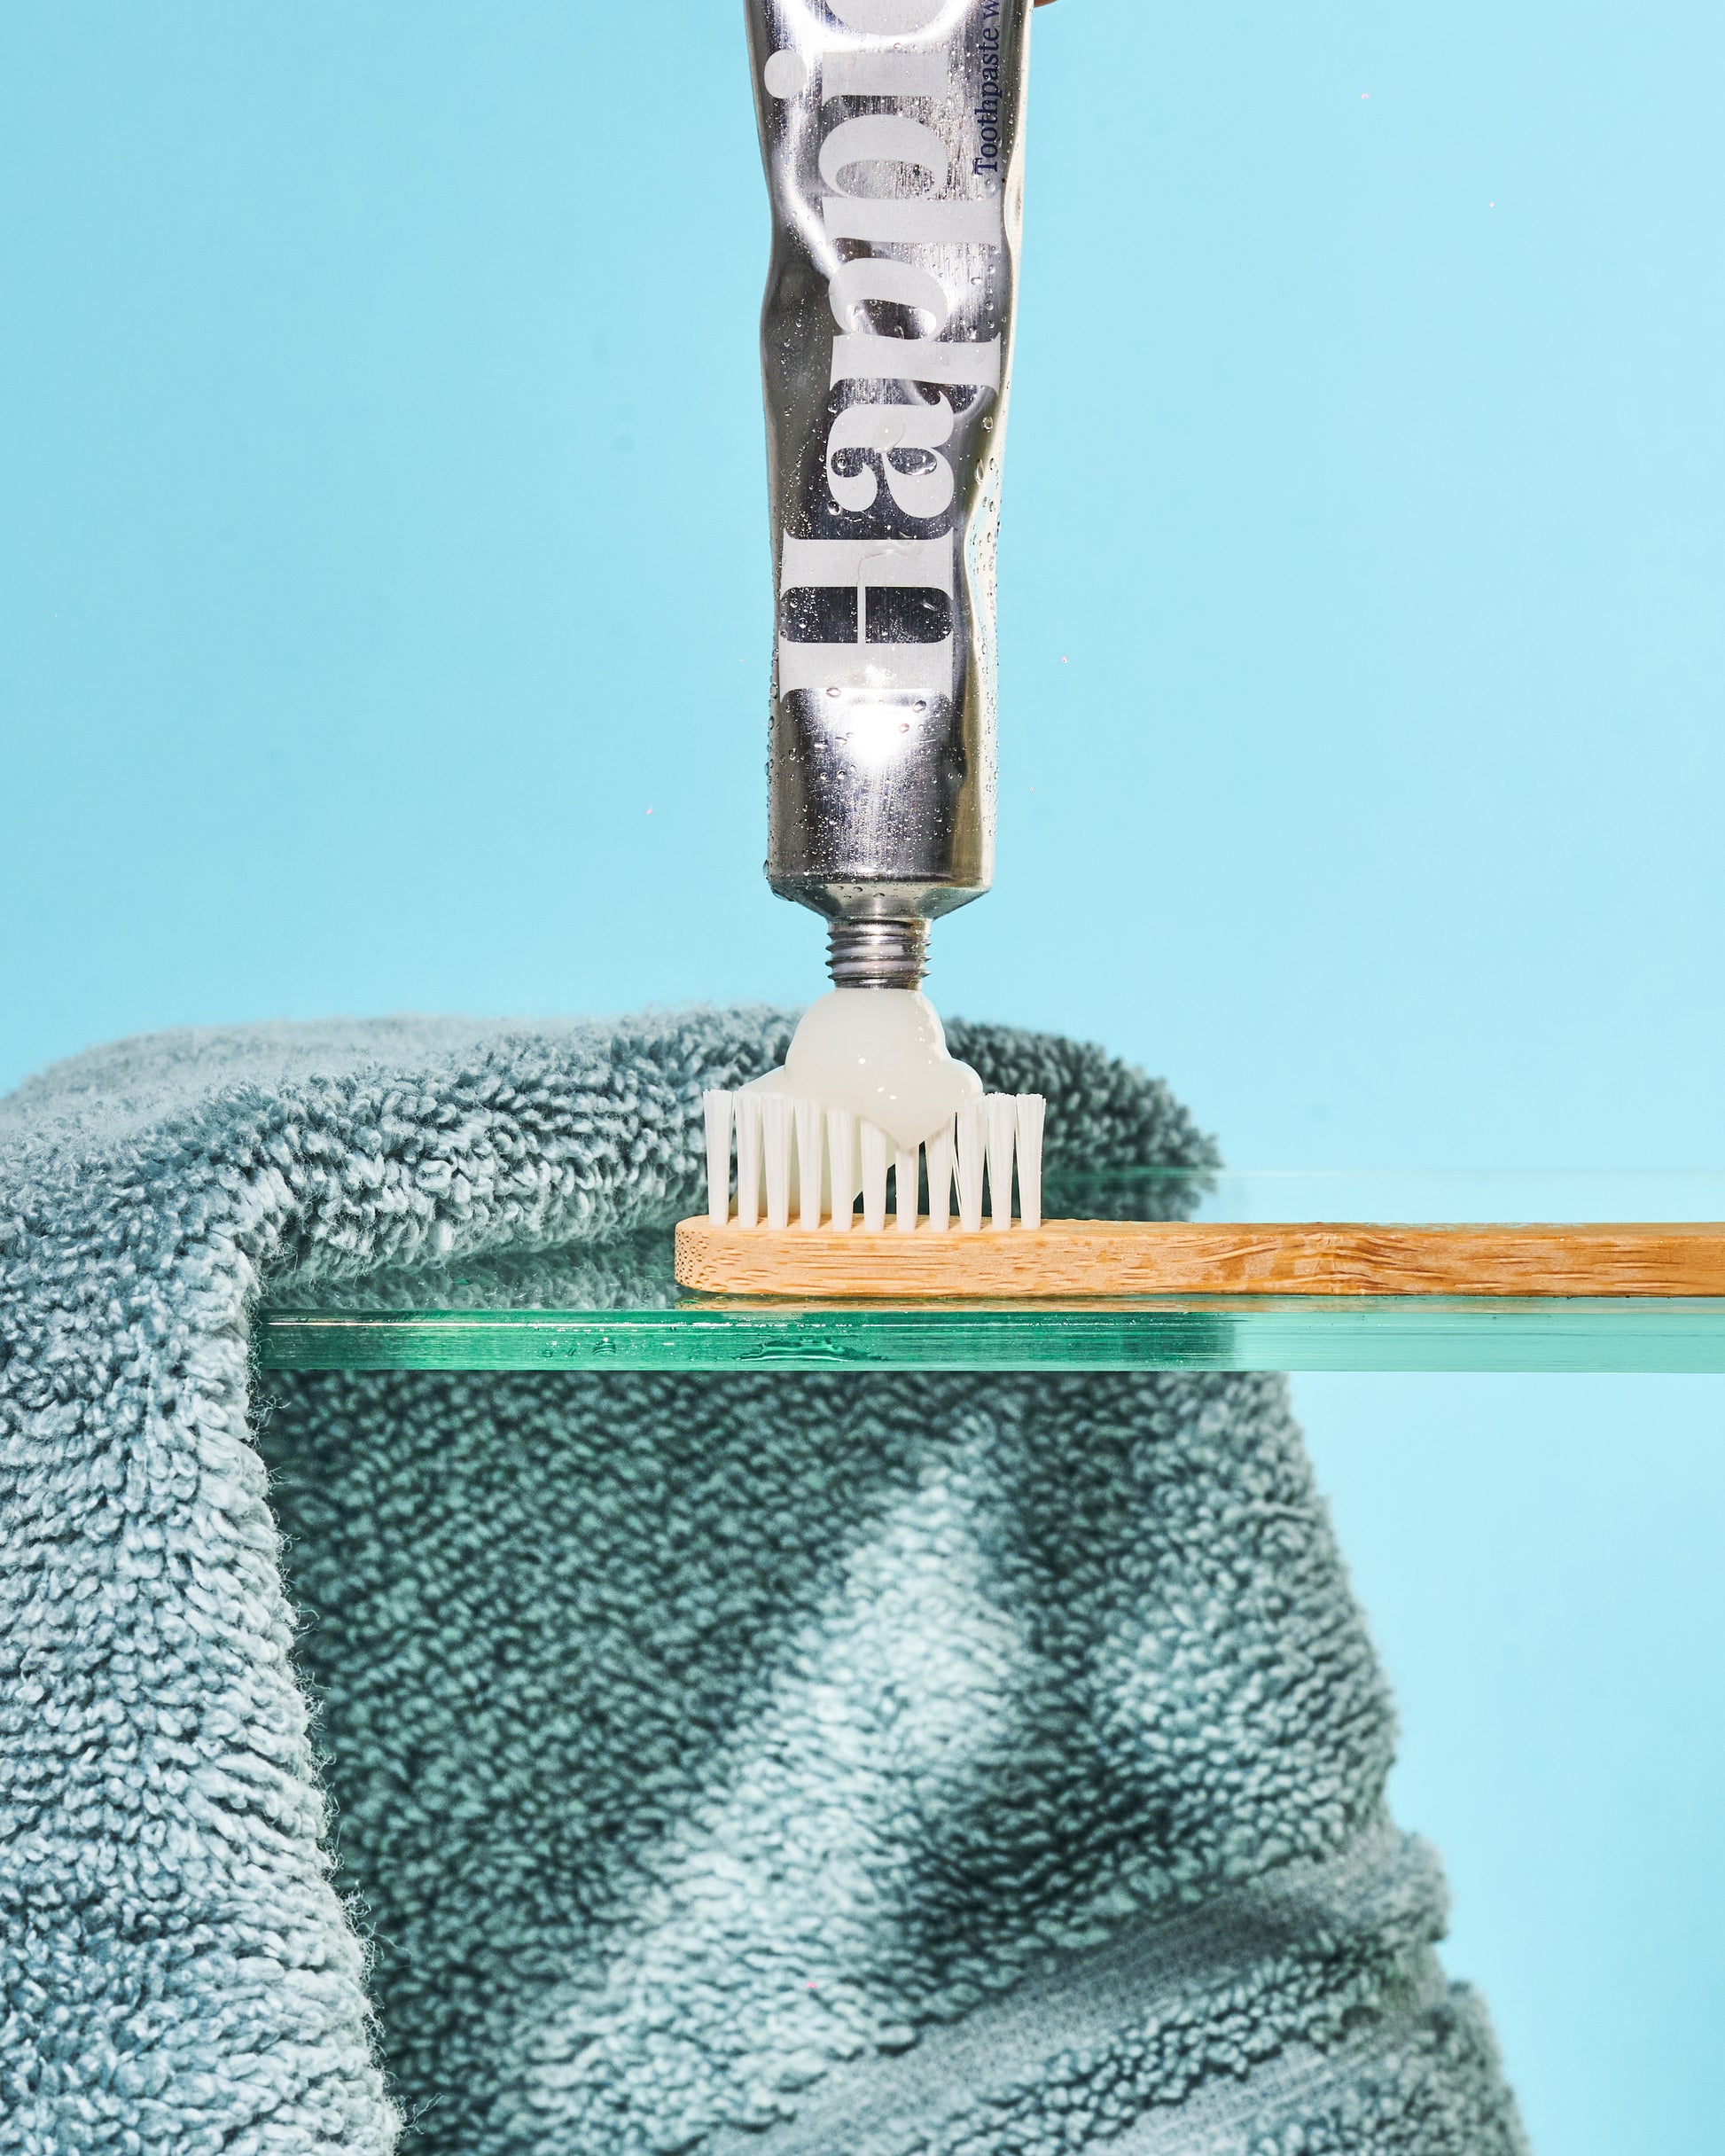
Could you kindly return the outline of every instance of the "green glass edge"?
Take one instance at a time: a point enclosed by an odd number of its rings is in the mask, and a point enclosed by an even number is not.
[[[692,1300],[657,1309],[335,1312],[269,1308],[255,1315],[251,1344],[257,1367],[270,1371],[814,1371],[851,1369],[925,1371],[1209,1371],[1725,1373],[1725,1299],[1261,1298],[1097,1307],[722,1305]]]

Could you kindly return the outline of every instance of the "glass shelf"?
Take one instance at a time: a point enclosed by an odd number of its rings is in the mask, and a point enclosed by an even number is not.
[[[738,1371],[769,1370],[1082,1371],[1725,1371],[1725,1299],[1246,1295],[1032,1302],[838,1303],[685,1295],[673,1282],[671,1233],[665,1228],[556,1251],[342,1281],[282,1278],[254,1314],[253,1352],[261,1371],[378,1370]],[[1050,1178],[1050,1216],[1244,1221],[1534,1222],[1719,1220],[1725,1217],[1725,1170],[1673,1174],[1264,1174],[1152,1170],[1089,1178]]]
[[[264,1371],[356,1370],[706,1371],[873,1370],[975,1371],[1268,1371],[1725,1372],[1725,1301],[1400,1298],[1235,1298],[1112,1305],[961,1306],[731,1304],[693,1298],[660,1310],[263,1314],[256,1332],[256,1360]]]

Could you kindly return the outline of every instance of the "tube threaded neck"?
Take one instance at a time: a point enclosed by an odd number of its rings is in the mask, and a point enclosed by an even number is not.
[[[840,920],[831,925],[829,944],[829,969],[835,988],[917,989],[928,971],[929,922],[920,918]]]

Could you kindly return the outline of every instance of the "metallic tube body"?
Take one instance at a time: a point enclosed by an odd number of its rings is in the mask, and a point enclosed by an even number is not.
[[[992,882],[995,800],[995,551],[1021,230],[1023,116],[1031,0],[746,0],[761,136],[772,204],[773,248],[761,330],[777,627],[769,744],[769,884],[833,922],[834,973],[862,985],[916,985],[930,920],[983,894]],[[860,925],[902,923],[896,935]]]

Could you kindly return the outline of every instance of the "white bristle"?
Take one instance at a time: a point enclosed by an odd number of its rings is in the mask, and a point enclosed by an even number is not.
[[[762,1151],[766,1191],[766,1220],[769,1229],[782,1230],[789,1226],[791,1166],[793,1126],[792,1102],[787,1096],[772,1092],[761,1095]]]
[[[795,1102],[795,1117],[800,1226],[805,1230],[818,1230],[822,1215],[823,1174],[823,1112],[818,1102],[800,1098]]]
[[[753,1228],[763,1215],[769,1228],[787,1228],[794,1202],[804,1230],[821,1225],[823,1196],[831,1190],[831,1224],[840,1232],[852,1227],[860,1173],[865,1227],[877,1233],[886,1227],[887,1167],[894,1176],[896,1227],[912,1233],[918,1224],[919,1153],[896,1149],[886,1131],[845,1110],[823,1110],[818,1102],[777,1094],[712,1089],[702,1093],[709,1223],[722,1227],[730,1219],[730,1170],[733,1133],[737,1162],[736,1217],[739,1227]],[[986,1194],[992,1227],[1011,1227],[1015,1166],[1019,1218],[1025,1229],[1040,1229],[1046,1102],[1042,1096],[991,1095],[965,1105],[955,1121],[925,1141],[930,1232],[949,1232],[956,1181],[959,1227],[969,1233],[982,1229]]]
[[[1012,1218],[1012,1164],[1017,1117],[1015,1096],[992,1095],[987,1098],[987,1147],[991,1227],[998,1231],[1010,1229]]]
[[[949,1230],[952,1183],[954,1169],[954,1128],[948,1122],[925,1142],[929,1194],[929,1231],[944,1234]]]
[[[886,1134],[870,1121],[863,1121],[860,1130],[863,1226],[867,1231],[878,1232],[885,1228],[888,1145]]]
[[[917,1151],[897,1150],[894,1163],[896,1226],[900,1232],[911,1233],[917,1227],[919,1211],[919,1156]]]
[[[709,1222],[713,1226],[725,1226],[730,1219],[730,1146],[732,1119],[732,1095],[727,1090],[709,1090],[703,1092]]]
[[[831,1226],[837,1231],[847,1231],[852,1228],[856,1191],[856,1117],[851,1110],[830,1109],[826,1117],[831,1186]]]
[[[984,1100],[974,1100],[959,1110],[956,1120],[957,1176],[959,1223],[961,1230],[969,1233],[980,1230],[982,1220],[987,1129],[987,1107]]]
[[[737,1218],[739,1227],[750,1230],[758,1224],[760,1211],[761,1154],[761,1096],[745,1089],[735,1097],[738,1181]]]
[[[1017,1166],[1021,1223],[1025,1229],[1039,1229],[1042,1223],[1042,1168],[1046,1104],[1044,1097],[1032,1095],[1017,1097]]]

